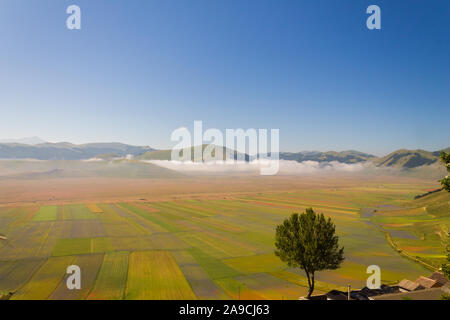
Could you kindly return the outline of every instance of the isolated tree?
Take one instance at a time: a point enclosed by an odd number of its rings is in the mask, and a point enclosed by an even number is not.
[[[308,281],[309,288],[308,299],[314,291],[315,277],[315,272],[323,270],[336,270],[344,260],[344,248],[339,248],[338,237],[335,233],[335,227],[330,218],[326,219],[323,214],[316,214],[311,207],[301,214],[294,213],[280,225],[276,229],[275,254],[290,267],[298,267],[305,271]]]
[[[442,152],[440,157],[442,162],[443,162],[447,169],[447,172],[450,172],[450,153],[447,153],[443,151]],[[450,192],[450,176],[448,175],[443,179],[441,181],[442,187],[446,190]]]

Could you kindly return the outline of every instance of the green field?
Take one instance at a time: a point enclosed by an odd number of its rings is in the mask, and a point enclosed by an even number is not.
[[[275,227],[293,212],[300,212],[309,206],[332,218],[345,250],[345,261],[340,269],[317,273],[316,293],[346,287],[349,283],[355,288],[365,287],[366,269],[369,265],[381,266],[382,283],[392,284],[404,278],[415,279],[420,275],[428,275],[431,269],[443,262],[446,251],[450,221],[449,193],[440,192],[414,201],[413,196],[423,192],[421,186],[398,184],[371,185],[363,186],[298,190],[290,192],[268,193],[243,193],[222,198],[205,198],[152,202],[98,204],[93,203],[55,206],[0,208],[0,232],[8,237],[9,241],[0,243],[0,295],[13,292],[12,299],[270,299],[297,299],[308,291],[306,277],[301,271],[287,267],[273,254]],[[72,263],[82,268],[82,290],[69,291],[65,285],[65,270]]]
[[[450,194],[446,192],[442,191],[413,201],[406,206],[395,208],[379,208],[370,219],[371,222],[379,226],[385,231],[388,239],[394,248],[401,254],[412,259],[416,259],[425,266],[439,268],[446,260],[447,253],[450,251],[450,243],[449,239],[450,229]]]

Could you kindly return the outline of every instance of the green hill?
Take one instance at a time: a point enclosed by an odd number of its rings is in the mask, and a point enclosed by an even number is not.
[[[374,164],[378,167],[391,167],[409,169],[427,165],[431,165],[439,161],[439,156],[440,152],[431,152],[423,150],[411,150],[401,149],[389,154],[374,161]]]
[[[170,160],[171,158],[171,150],[158,150],[154,151],[150,151],[143,154],[137,157],[136,158],[136,159],[143,160]]]
[[[348,150],[350,151],[344,151],[340,152],[330,151],[323,153],[323,154],[319,159],[326,162],[335,161],[346,163],[354,163],[363,162],[375,158],[375,156],[361,152],[352,150]]]
[[[450,234],[450,193],[446,191],[440,191],[428,194],[417,199],[405,202],[402,207],[385,209],[379,207],[370,219],[372,223],[382,226],[384,230],[390,234],[390,238],[396,249],[401,253],[414,260],[423,262],[436,268],[446,261],[446,256],[449,252],[450,248],[449,238]]]
[[[308,161],[327,162],[336,161],[342,163],[349,163],[347,164],[365,162],[375,158],[375,156],[361,152],[352,150],[339,152],[333,151],[324,152],[312,151],[299,152],[295,153],[283,152],[280,153],[280,159],[285,160],[291,160],[299,162]]]
[[[206,156],[203,160],[203,154],[208,146],[213,147],[212,145],[207,145],[205,144],[201,146],[190,147],[191,161],[195,161],[199,160],[208,161],[212,159],[215,155],[215,151],[214,149],[207,151],[205,155]],[[171,160],[172,150],[158,150],[147,152],[135,158],[141,160]],[[229,149],[225,147],[222,147],[223,153],[222,161],[223,160],[231,159],[236,160],[240,155],[245,161],[249,161],[249,156],[245,154],[241,154],[236,151]],[[188,152],[190,148],[187,148],[178,150],[181,157],[184,152]],[[195,154],[196,150],[197,152],[201,151],[202,159],[197,159]]]
[[[135,156],[143,154],[145,152],[152,151],[153,149],[147,146],[135,146],[119,143],[93,143],[77,145],[75,144],[64,142],[58,143],[44,143],[33,145],[29,145],[14,143],[0,143],[0,159],[27,159],[50,160],[79,160],[88,159],[106,154],[116,154],[119,156],[126,156],[130,154]]]

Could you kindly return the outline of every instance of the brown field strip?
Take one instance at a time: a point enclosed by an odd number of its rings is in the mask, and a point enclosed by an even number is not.
[[[208,275],[199,265],[195,264],[185,264],[179,266],[191,286],[197,298],[201,300],[218,300],[229,299],[230,297],[210,279]]]
[[[102,224],[101,220],[72,220],[72,227],[70,235],[70,238],[86,238],[105,237],[106,235],[103,224]]]
[[[79,266],[81,270],[81,289],[72,290],[68,290],[66,282],[69,275],[67,273],[63,279],[53,293],[49,297],[48,299],[53,300],[82,300],[86,298],[90,291],[94,286],[97,276],[103,261],[103,254],[97,254],[93,255],[88,255],[78,256],[72,264]]]

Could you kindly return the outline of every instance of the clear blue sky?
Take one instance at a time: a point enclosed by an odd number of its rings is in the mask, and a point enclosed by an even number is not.
[[[203,120],[205,128],[279,128],[281,149],[285,151],[354,149],[379,154],[402,148],[421,148],[432,150],[450,146],[450,0],[392,0],[305,1],[297,0],[145,0],[70,0],[0,0],[0,138],[15,138],[37,136],[50,141],[69,141],[77,143],[100,141],[116,141],[159,148],[170,147],[170,132],[181,126],[192,127],[194,120]],[[73,3],[82,8],[82,31],[69,31],[66,27],[66,7]],[[371,4],[380,5],[382,12],[382,31],[366,29],[366,7]]]

